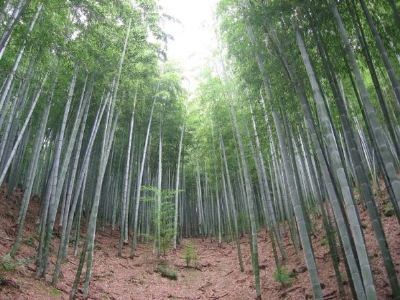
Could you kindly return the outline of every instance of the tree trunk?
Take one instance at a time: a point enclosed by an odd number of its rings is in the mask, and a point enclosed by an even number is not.
[[[173,249],[176,249],[178,240],[178,225],[179,199],[180,191],[179,193],[180,180],[181,158],[182,154],[183,140],[185,129],[185,128],[182,124],[181,129],[180,141],[179,143],[178,158],[176,175],[175,194],[175,206],[174,221],[173,242]]]
[[[133,228],[133,236],[131,248],[131,256],[133,256],[136,250],[137,245],[138,229],[138,224],[139,210],[141,190],[142,183],[145,163],[146,161],[147,149],[149,141],[150,134],[150,130],[152,122],[153,113],[156,100],[156,97],[154,97],[149,118],[144,146],[143,151],[142,161],[140,165],[140,172],[137,179],[136,199],[135,206],[135,213],[133,223],[134,221]]]
[[[392,156],[389,151],[387,143],[384,138],[384,132],[382,127],[379,122],[372,104],[361,74],[360,70],[343,24],[336,6],[332,1],[331,5],[331,9],[335,19],[336,24],[350,60],[351,67],[355,75],[357,84],[361,97],[362,103],[362,107],[365,112],[366,123],[370,126],[371,130],[370,131],[372,142],[376,144],[376,148],[382,160],[383,165],[382,166],[387,174],[390,186],[393,192],[394,197],[396,198],[392,200],[397,202],[398,208],[400,205],[400,181],[396,172]]]

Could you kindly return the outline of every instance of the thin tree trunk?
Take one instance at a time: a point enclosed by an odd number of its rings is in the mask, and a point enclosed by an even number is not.
[[[355,76],[358,88],[361,96],[362,106],[365,112],[366,123],[371,127],[370,133],[372,142],[376,144],[377,154],[380,155],[383,165],[382,165],[388,177],[389,184],[395,198],[392,200],[397,202],[398,208],[400,205],[400,181],[396,172],[394,163],[386,142],[384,138],[384,132],[382,127],[379,122],[372,104],[367,90],[362,77],[360,69],[357,62],[342,21],[336,5],[332,2],[331,7],[332,12],[341,37],[346,49],[346,51],[350,59],[350,63]]]
[[[23,136],[32,116],[34,110],[41,94],[48,77],[48,73],[47,72],[42,81],[42,85],[36,93],[32,102],[31,105],[30,109],[23,125],[15,142],[11,152],[8,156],[1,174],[0,175],[0,186],[3,184],[5,177],[10,166],[14,156],[22,139]]]
[[[25,47],[29,37],[29,34],[32,30],[38,18],[41,13],[43,6],[43,4],[40,4],[33,19],[32,20],[28,30],[27,35],[22,44],[20,47],[20,50],[14,64],[12,69],[7,79],[7,81],[0,98],[0,111],[2,110],[4,103],[4,101],[10,91],[10,88],[17,70],[21,61],[22,57],[24,53]],[[2,52],[0,52],[0,55],[2,55]]]
[[[388,54],[384,46],[380,35],[377,29],[374,21],[370,13],[366,4],[365,0],[359,0],[360,3],[365,16],[371,31],[376,44],[378,50],[385,67],[387,73],[389,77],[395,95],[397,100],[398,105],[400,108],[400,84],[392,64],[390,61]]]
[[[320,285],[319,278],[316,265],[313,251],[306,226],[303,209],[302,209],[299,196],[297,191],[292,167],[285,143],[279,119],[277,114],[275,110],[273,110],[273,117],[279,141],[282,156],[283,156],[284,167],[286,171],[287,181],[289,186],[290,196],[293,206],[301,241],[302,246],[305,253],[306,261],[312,285],[313,293],[315,299],[322,299],[322,290]]]
[[[75,244],[75,253],[79,242],[80,233],[79,235],[80,226],[80,222],[82,207],[83,198],[87,177],[88,169],[94,142],[101,122],[102,117],[107,106],[107,102],[104,100],[99,109],[95,119],[94,125],[93,125],[88,144],[86,148],[79,174],[73,197],[71,206],[69,212],[68,218],[68,222],[65,235],[66,237],[65,245],[68,245],[70,237],[74,219],[76,215],[75,211],[80,198],[81,199],[78,210],[77,219],[77,226]],[[65,256],[68,255],[66,251]]]
[[[30,0],[24,1],[25,0],[20,0],[17,5],[16,4],[11,15],[8,21],[5,29],[0,39],[0,59],[1,61],[3,55],[10,40],[13,29],[25,11],[25,10],[30,3]],[[8,8],[9,3],[4,3],[4,11],[2,12],[5,16],[8,12],[6,12],[6,8]],[[1,20],[0,23],[3,23],[3,20]]]
[[[256,143],[259,155],[259,159],[261,163],[261,168],[263,180],[267,201],[268,210],[276,240],[283,260],[286,260],[286,252],[283,245],[278,224],[276,218],[272,200],[270,196],[270,192],[268,184],[268,180],[266,172],[266,168],[264,160],[262,156],[261,149],[260,141],[259,140],[254,117],[252,113],[253,125],[256,138]],[[264,100],[262,97],[261,105],[262,103],[264,114],[265,124],[268,124],[267,114]]]
[[[175,194],[175,205],[174,209],[175,209],[174,216],[174,220],[173,241],[173,249],[176,249],[178,240],[178,223],[179,201],[179,197],[180,191],[179,193],[180,180],[181,158],[182,154],[183,140],[185,129],[185,128],[182,124],[181,129],[180,141],[179,143],[178,158],[176,175]]]
[[[348,182],[339,152],[338,146],[333,135],[332,127],[319,86],[301,35],[297,29],[296,32],[296,38],[313,91],[319,117],[322,127],[323,132],[326,138],[329,149],[328,153],[330,154],[332,166],[336,174],[343,196],[347,212],[348,212],[351,231],[355,240],[355,244],[360,264],[364,287],[367,299],[376,299],[376,293],[372,273],[363,235],[361,228],[358,211],[357,211],[351,187]],[[359,293],[362,293],[362,291],[355,290]]]
[[[378,78],[371,54],[365,36],[362,26],[361,21],[358,15],[355,3],[347,3],[347,6],[353,19],[356,24],[356,30],[359,41],[360,41],[363,52],[375,89],[376,95],[379,101],[380,106],[385,120],[386,125],[396,152],[395,156],[400,157],[400,148],[395,129],[394,128],[393,123],[390,117],[388,109],[388,103],[386,103]],[[395,78],[393,80],[394,84],[398,83],[397,77],[394,75]],[[386,59],[388,60],[386,50],[384,50]],[[396,92],[397,88],[393,88],[394,92]],[[398,106],[400,102],[397,102]],[[400,85],[399,90],[400,92]],[[390,64],[390,62],[387,63]]]
[[[316,151],[317,157],[319,162],[322,175],[334,213],[340,235],[341,241],[343,244],[345,253],[351,274],[349,274],[354,289],[361,292],[357,295],[360,299],[365,299],[365,294],[361,293],[363,290],[360,272],[354,253],[348,226],[346,223],[346,217],[344,214],[333,179],[333,177],[328,167],[327,159],[324,154],[317,133],[314,123],[312,121],[312,114],[307,101],[304,91],[298,81],[280,45],[279,41],[273,40],[277,45],[272,44],[276,52],[279,56],[284,66],[288,76],[293,85],[298,98],[301,104],[305,119],[305,123],[310,133],[311,138]]]
[[[366,202],[369,214],[382,256],[392,290],[395,299],[400,299],[400,290],[395,270],[382,225],[374,199],[372,190],[368,178],[361,160],[360,154],[357,148],[354,135],[344,102],[339,91],[337,80],[330,71],[331,63],[324,50],[317,39],[317,44],[320,51],[323,62],[327,71],[327,73],[343,126],[343,130],[348,144],[349,152],[354,165],[356,178],[363,198]]]
[[[124,180],[123,193],[120,219],[121,217],[120,226],[120,236],[118,252],[118,256],[122,256],[122,250],[123,244],[128,244],[128,220],[127,216],[128,216],[127,212],[128,208],[128,191],[130,168],[131,164],[130,163],[132,147],[132,142],[134,123],[135,112],[136,98],[135,100],[131,118],[130,127],[128,146],[126,161],[125,168],[125,173]]]
[[[244,149],[242,138],[238,124],[237,118],[233,102],[232,96],[232,92],[228,86],[228,92],[231,115],[233,120],[235,132],[238,144],[239,152],[242,165],[245,184],[246,208],[247,206],[248,215],[250,223],[251,233],[251,248],[252,264],[255,282],[256,295],[257,299],[261,300],[261,294],[260,273],[259,268],[258,247],[257,226],[255,216],[254,198],[249,170]],[[223,70],[226,83],[228,83],[227,76],[225,70]]]
[[[231,181],[230,176],[230,174],[227,161],[226,153],[221,132],[219,131],[219,135],[220,145],[225,171],[226,176],[226,180],[224,180],[223,183],[226,181],[227,189],[227,193],[230,200],[229,202],[230,206],[230,210],[232,211],[233,217],[233,222],[235,235],[235,239],[238,255],[239,264],[241,272],[244,272],[244,268],[241,249],[240,242],[237,212],[235,204],[235,200]]]
[[[93,81],[91,81],[87,90],[86,89],[86,82],[82,92],[82,96],[72,133],[71,132],[67,153],[64,159],[70,160],[68,154],[72,155],[72,145],[75,144],[75,140],[78,128],[78,122],[82,120],[80,136],[76,148],[76,155],[71,171],[71,177],[68,188],[65,186],[66,192],[65,200],[63,202],[65,206],[65,211],[61,210],[62,221],[62,225],[60,237],[60,244],[55,269],[53,275],[52,283],[55,287],[57,283],[62,261],[66,255],[66,250],[68,246],[67,241],[70,239],[66,236],[68,225],[68,217],[70,212],[71,202],[79,159],[86,124],[86,120],[88,115],[90,100],[92,95],[93,85]],[[83,119],[81,118],[83,113]]]
[[[135,211],[133,227],[133,236],[131,248],[131,256],[133,256],[136,250],[137,245],[138,227],[138,221],[139,211],[140,199],[141,189],[143,177],[144,170],[146,159],[148,143],[149,143],[150,131],[155,103],[156,101],[156,97],[154,97],[148,123],[146,135],[145,142],[143,150],[143,154],[142,161],[140,165],[140,172],[137,179],[136,199],[135,206]]]
[[[108,113],[105,122],[105,127],[101,150],[99,170],[97,176],[95,189],[95,193],[88,224],[88,228],[85,237],[85,244],[82,250],[81,257],[73,286],[70,295],[71,300],[75,297],[85,259],[87,252],[86,267],[86,271],[83,292],[84,297],[88,296],[91,271],[93,260],[94,246],[96,231],[97,218],[104,176],[106,169],[109,156],[115,134],[115,131],[118,119],[118,115],[114,116],[114,107],[113,103],[110,103]],[[110,94],[106,97],[110,100]]]
[[[26,214],[28,209],[31,194],[34,182],[35,177],[35,173],[37,173],[37,167],[39,159],[40,149],[41,149],[44,138],[45,131],[51,105],[51,102],[49,102],[42,117],[41,125],[38,133],[36,137],[36,141],[32,155],[30,159],[30,163],[28,171],[28,182],[26,187],[24,193],[18,219],[18,229],[13,246],[11,252],[11,257],[15,257],[16,252],[19,248],[19,244],[22,233],[24,227]]]
[[[74,74],[70,83],[64,114],[61,127],[59,134],[55,152],[52,173],[52,181],[49,190],[50,194],[46,196],[48,203],[48,210],[46,209],[43,216],[43,224],[39,246],[38,265],[36,273],[36,278],[44,278],[47,270],[48,258],[51,238],[52,234],[61,193],[61,189],[62,185],[59,183],[59,179],[64,180],[58,176],[62,174],[60,171],[60,164],[66,126],[75,87],[77,75],[77,69],[75,69]]]
[[[156,217],[157,219],[156,224],[157,224],[156,228],[156,232],[157,248],[157,254],[160,255],[161,251],[161,217],[162,195],[162,154],[163,144],[162,129],[162,125],[161,114],[160,116],[159,141],[158,154],[158,169],[157,190],[158,192],[156,202]]]

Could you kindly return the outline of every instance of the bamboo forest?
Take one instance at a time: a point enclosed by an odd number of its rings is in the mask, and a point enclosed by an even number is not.
[[[0,299],[369,299],[400,299],[400,2],[396,0],[214,0],[213,25],[208,38],[215,41],[215,47],[196,70],[195,87],[189,88],[181,65],[169,57],[169,48],[175,37],[164,24],[181,24],[174,12],[166,13],[160,0],[0,0]]]

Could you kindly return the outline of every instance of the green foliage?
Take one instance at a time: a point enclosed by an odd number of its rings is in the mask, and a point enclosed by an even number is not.
[[[185,243],[184,252],[184,259],[187,267],[191,266],[190,265],[190,263],[193,263],[193,267],[196,268],[198,267],[199,263],[197,252],[195,247],[192,242],[189,241]]]
[[[156,272],[160,273],[162,277],[165,277],[172,280],[177,280],[178,278],[178,274],[176,270],[169,268],[166,264],[162,263],[158,265],[156,269]]]
[[[151,195],[141,197],[141,200],[144,201],[155,201],[156,197],[156,196],[160,194],[160,192],[157,187],[153,186],[142,186],[141,189],[142,192],[149,192],[150,194]],[[161,196],[163,199],[167,198],[171,198],[175,196],[175,190],[167,189],[163,189],[161,192]]]
[[[321,245],[324,246],[328,246],[329,244],[329,240],[327,235],[324,235],[321,240]],[[337,231],[332,228],[331,227],[329,234],[333,236],[333,238],[331,239],[336,240],[337,238]]]
[[[13,272],[18,268],[19,264],[17,261],[11,258],[10,254],[7,254],[1,258],[0,263],[0,272]]]
[[[383,215],[387,217],[391,217],[391,216],[395,215],[395,211],[392,203],[390,202],[386,203],[382,208],[382,211]]]
[[[321,246],[327,246],[328,244],[328,238],[325,234],[321,240]]]
[[[364,202],[364,199],[363,201],[362,196],[360,191],[360,187],[358,185],[353,188],[353,190],[354,196],[357,204],[360,204]]]
[[[171,241],[173,237],[173,225],[174,207],[174,203],[168,202],[162,202],[161,205],[161,212],[159,221],[160,223],[160,241],[159,241],[161,252],[162,250],[163,255],[166,255],[167,249],[168,251],[171,246]],[[156,217],[155,222],[157,225],[157,219]]]
[[[10,253],[7,254],[0,258],[0,280],[4,274],[5,273],[10,273],[14,272],[20,267],[26,265],[31,264],[35,261],[35,257],[29,257],[21,260],[17,260],[12,258]]]
[[[240,232],[245,233],[249,232],[249,225],[246,212],[240,212],[238,215],[238,228]]]
[[[50,294],[55,296],[60,295],[63,293],[59,290],[53,287],[52,289],[51,287]]]
[[[311,216],[312,216],[315,218],[319,218],[321,215],[321,213],[319,205],[316,203],[319,201],[312,198],[308,198],[306,202],[307,210]]]
[[[173,237],[173,222],[175,210],[175,206],[173,202],[167,200],[171,198],[176,194],[174,190],[165,189],[160,192],[157,187],[151,186],[144,186],[141,190],[150,192],[147,196],[140,198],[144,201],[156,202],[156,199],[161,195],[161,202],[160,213],[159,217],[156,204],[153,211],[153,223],[157,229],[159,225],[160,231],[159,238],[157,232],[148,235],[147,237],[151,240],[155,240],[157,243],[162,254],[165,255],[171,246],[171,241]]]
[[[339,276],[340,276],[340,280],[343,282],[347,282],[348,281],[348,277],[346,273],[340,273]]]
[[[30,247],[34,248],[36,246],[33,238],[31,237],[26,238],[23,242],[24,244]]]
[[[282,284],[282,286],[287,286],[291,284],[293,280],[293,273],[288,271],[285,266],[282,265],[277,268],[274,273],[274,277],[276,281]]]

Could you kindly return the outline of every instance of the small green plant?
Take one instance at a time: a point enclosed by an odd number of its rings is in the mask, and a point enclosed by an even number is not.
[[[160,219],[159,218],[160,226],[160,235],[159,246],[162,253],[165,257],[167,251],[168,251],[171,246],[171,241],[173,237],[173,224],[172,222],[174,214],[175,209],[174,208],[174,203],[168,202],[162,202],[161,204]],[[157,224],[157,219],[155,220],[156,224]]]
[[[379,254],[378,253],[374,253],[371,255],[369,255],[369,259],[371,260],[375,258],[378,258],[379,256]]]
[[[29,237],[27,238],[23,241],[24,244],[28,246],[33,248],[35,247],[35,243],[33,239],[34,238]]]
[[[276,281],[280,282],[282,285],[283,286],[287,286],[291,284],[293,279],[293,274],[287,270],[285,266],[279,266],[274,273],[274,277]]]
[[[328,243],[328,238],[325,234],[321,240],[321,246],[326,246],[330,243]]]
[[[6,273],[15,272],[19,267],[33,263],[35,261],[35,257],[30,257],[20,260],[13,259],[10,254],[9,252],[8,254],[7,254],[0,258],[0,279],[3,278],[5,272]]]
[[[338,281],[339,280],[344,283],[348,283],[348,279],[347,274],[339,273],[338,277]]]
[[[361,204],[363,200],[361,196],[360,190],[359,186],[355,186],[353,189],[354,198],[355,198],[357,204]]]
[[[315,218],[319,218],[321,214],[321,212],[320,208],[317,204],[316,205],[317,201],[311,197],[306,200],[307,211],[309,211],[311,216],[312,215]]]
[[[167,251],[170,249],[174,231],[173,224],[175,210],[175,206],[174,202],[169,201],[175,194],[175,190],[164,189],[160,190],[156,187],[152,186],[146,186],[141,189],[149,193],[149,195],[142,197],[142,201],[154,202],[156,205],[158,197],[160,197],[161,201],[159,209],[157,209],[157,205],[154,206],[153,217],[153,222],[155,226],[155,232],[149,235],[150,240],[155,241],[155,245],[157,250],[157,254],[165,256]]]
[[[52,289],[51,287],[50,294],[54,296],[59,295],[63,294],[62,293],[61,291],[53,287]]]
[[[332,237],[332,242],[334,242],[337,238],[337,231],[331,226],[333,225],[327,224],[326,230],[327,234],[322,237],[321,242],[321,246],[328,246],[329,244],[329,238]]]
[[[10,254],[7,254],[1,258],[0,263],[0,271],[10,272],[14,272],[17,268],[19,264],[18,263],[18,262],[11,258]]]
[[[391,217],[391,216],[395,215],[395,210],[392,203],[390,202],[389,202],[383,206],[382,211],[383,215],[387,217]]]
[[[139,283],[143,285],[144,284],[147,282],[147,277],[145,273],[142,273],[142,277],[139,279]]]
[[[196,249],[194,245],[193,245],[190,241],[185,244],[184,253],[184,259],[187,267],[189,267],[191,262],[192,262],[194,267],[197,268],[198,266],[198,257]]]
[[[160,273],[162,277],[165,277],[172,280],[176,280],[178,279],[178,275],[177,271],[168,267],[167,265],[163,264],[159,264],[156,269],[156,272]]]

